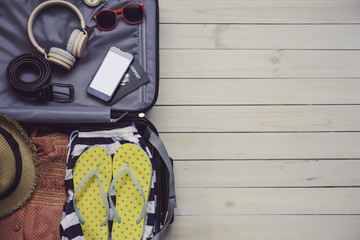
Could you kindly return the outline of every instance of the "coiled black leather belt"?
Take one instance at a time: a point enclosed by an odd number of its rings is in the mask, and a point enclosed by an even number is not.
[[[10,85],[14,93],[18,96],[25,99],[30,100],[46,101],[67,102],[72,102],[74,98],[74,90],[73,85],[69,84],[50,83],[51,72],[49,64],[47,60],[41,55],[35,54],[27,54],[21,55],[13,59],[8,65],[6,74]],[[28,70],[35,71],[39,76],[33,81],[24,81],[21,77],[21,73]],[[54,91],[54,86],[61,88],[68,88],[68,92],[62,92]],[[53,94],[64,96],[63,98],[58,98]]]

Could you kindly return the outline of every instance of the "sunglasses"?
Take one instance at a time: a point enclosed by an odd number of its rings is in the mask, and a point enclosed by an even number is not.
[[[104,10],[98,12],[93,16],[99,29],[104,31],[108,31],[113,29],[116,26],[117,22],[117,15],[121,13],[123,17],[126,22],[130,24],[137,24],[142,22],[144,18],[145,14],[144,8],[144,4],[140,3],[129,3],[122,8],[117,10],[108,9]]]

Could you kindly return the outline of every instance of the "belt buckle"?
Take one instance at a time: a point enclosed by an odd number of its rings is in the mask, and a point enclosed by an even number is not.
[[[50,83],[50,85],[61,88],[68,88],[68,92],[61,92],[52,90],[52,96],[50,100],[53,101],[61,103],[66,103],[73,102],[74,98],[74,88],[72,84],[66,84],[54,83]],[[58,98],[53,95],[56,94],[61,95],[66,97],[63,98]]]

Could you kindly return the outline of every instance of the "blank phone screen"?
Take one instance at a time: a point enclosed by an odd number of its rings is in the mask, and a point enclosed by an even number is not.
[[[131,60],[124,57],[111,51],[109,51],[106,55],[100,67],[96,73],[90,85],[90,87],[99,91],[109,96],[111,96],[114,91],[118,85],[131,62]]]

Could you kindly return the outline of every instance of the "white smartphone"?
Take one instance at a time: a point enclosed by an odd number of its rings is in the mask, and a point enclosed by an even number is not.
[[[88,93],[97,97],[105,101],[110,101],[115,91],[119,85],[123,77],[130,65],[133,59],[133,55],[129,53],[123,51],[118,48],[114,46],[109,49],[96,73],[90,84],[87,89]]]

